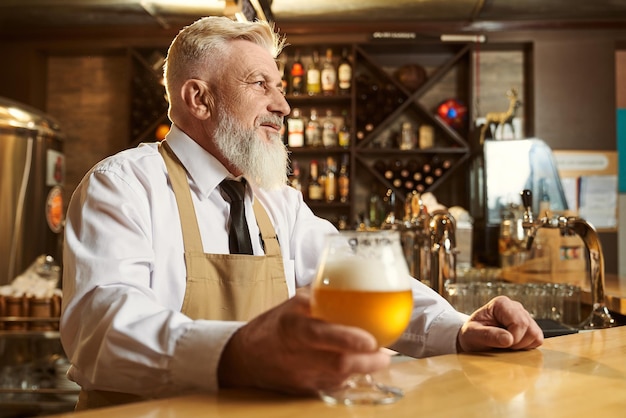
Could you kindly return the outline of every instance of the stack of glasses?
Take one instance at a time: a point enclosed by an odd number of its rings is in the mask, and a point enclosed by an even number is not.
[[[470,314],[475,310],[486,303],[495,296],[504,295],[521,303],[535,319],[550,319],[575,328],[581,323],[581,300],[580,287],[568,284],[548,283],[513,283],[494,281],[482,282],[472,281],[470,282],[448,283],[445,287],[445,297],[456,309],[463,313]]]

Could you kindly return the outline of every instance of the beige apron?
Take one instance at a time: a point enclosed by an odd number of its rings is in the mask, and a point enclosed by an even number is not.
[[[266,252],[265,256],[210,254],[204,253],[194,206],[185,170],[167,143],[163,141],[159,150],[165,161],[177,202],[181,222],[187,275],[185,294],[181,312],[193,319],[202,319],[236,321],[248,320],[288,299],[288,292],[280,249],[276,234],[264,207],[255,199],[253,205],[254,211]],[[137,395],[97,390],[80,392],[76,410],[83,410],[145,400]]]

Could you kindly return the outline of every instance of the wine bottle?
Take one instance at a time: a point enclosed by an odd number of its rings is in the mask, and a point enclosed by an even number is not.
[[[319,54],[317,50],[313,50],[313,57],[307,68],[306,79],[306,88],[307,94],[311,96],[319,94],[321,91],[321,73],[319,61]]]
[[[341,202],[344,203],[349,200],[349,195],[350,181],[348,168],[348,154],[343,154],[342,161],[340,167],[338,178],[338,183],[339,197]]]
[[[323,200],[323,190],[322,186],[319,181],[318,170],[318,163],[316,160],[312,160],[310,163],[308,187],[308,199],[312,201],[319,201]]]
[[[341,126],[338,133],[338,144],[340,147],[347,148],[350,146],[350,130],[349,119],[347,110],[343,110],[342,113],[343,124]]]
[[[337,72],[338,84],[338,88],[339,94],[344,95],[350,94],[352,81],[352,66],[348,57],[348,51],[346,47],[342,51],[342,56],[340,60]]]
[[[305,89],[304,80],[305,73],[303,64],[302,64],[300,56],[300,51],[296,49],[295,57],[290,70],[291,84],[290,82],[291,92],[293,95],[297,95],[304,94]]]
[[[288,91],[288,86],[289,88],[287,57],[286,55],[280,55],[277,61],[278,68],[281,75],[281,80],[282,90],[285,95]]]
[[[301,116],[301,112],[299,108],[294,108],[291,115],[288,120],[288,145],[291,147],[302,147],[304,144],[304,122]]]
[[[318,119],[317,112],[316,108],[310,108],[310,116],[306,126],[305,133],[305,142],[308,147],[318,147],[322,146],[322,131],[320,123]]]
[[[326,161],[326,169],[325,192],[325,198],[326,202],[335,202],[337,195],[337,183],[336,162],[333,157],[329,156]]]
[[[337,128],[333,118],[332,110],[328,109],[326,112],[326,116],[323,122],[322,138],[322,142],[324,147],[336,147],[338,144]]]
[[[322,68],[321,75],[321,86],[323,95],[327,96],[331,96],[336,94],[337,82],[337,70],[334,65],[333,60],[333,51],[329,47],[326,51],[326,55],[324,63]]]
[[[442,158],[438,156],[434,156],[431,161],[430,164],[432,168],[432,173],[433,177],[438,178],[442,176],[452,165],[452,161],[447,158]]]

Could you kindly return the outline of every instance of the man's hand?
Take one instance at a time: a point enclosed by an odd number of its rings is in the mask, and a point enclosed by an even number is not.
[[[498,296],[474,312],[460,330],[458,336],[458,343],[459,351],[484,351],[495,348],[520,350],[536,348],[543,343],[543,332],[527,311],[523,307],[520,303],[503,296]]]
[[[375,338],[364,330],[326,322],[310,317],[308,290],[301,289],[293,298],[255,318],[236,332],[226,346],[221,356],[218,373],[220,387],[256,387],[297,394],[311,394],[321,389],[330,389],[338,387],[353,373],[368,373],[387,368],[390,362],[389,355],[378,349]]]

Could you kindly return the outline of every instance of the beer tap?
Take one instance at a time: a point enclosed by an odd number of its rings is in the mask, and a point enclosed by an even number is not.
[[[432,288],[443,296],[445,284],[456,281],[456,252],[455,223],[454,218],[446,211],[441,210],[433,212],[429,224],[431,243],[430,284]]]
[[[588,256],[589,273],[592,299],[592,310],[587,319],[580,324],[580,329],[598,329],[611,327],[617,325],[605,304],[605,292],[604,288],[605,278],[604,258],[599,237],[594,227],[587,221],[579,217],[554,216],[550,217],[548,213],[535,220],[532,211],[532,192],[526,188],[520,193],[525,210],[523,222],[523,226],[527,233],[527,249],[530,250],[538,229],[543,228],[559,229],[562,235],[575,233],[583,240]]]

